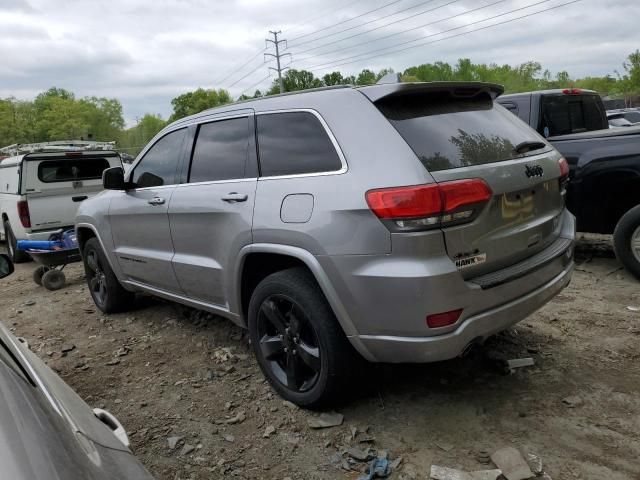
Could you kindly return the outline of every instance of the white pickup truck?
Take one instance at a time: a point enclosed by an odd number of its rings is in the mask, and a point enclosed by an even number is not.
[[[28,145],[15,145],[0,149],[0,158],[4,155],[10,155],[0,160],[0,238],[6,239],[7,251],[15,262],[29,261],[28,255],[16,249],[17,240],[25,239],[36,240],[48,240],[51,235],[63,229],[72,228],[79,203],[102,190],[102,172],[107,168],[121,165],[120,155],[114,151],[115,142],[99,142],[69,141],[67,142],[51,142]]]

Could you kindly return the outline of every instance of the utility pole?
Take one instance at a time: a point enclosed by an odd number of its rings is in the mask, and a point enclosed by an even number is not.
[[[275,57],[277,64],[277,68],[269,67],[270,71],[271,70],[277,71],[280,91],[280,93],[284,93],[284,89],[282,77],[282,71],[283,71],[289,68],[287,67],[282,68],[280,60],[282,56],[291,55],[290,53],[280,54],[280,44],[284,43],[286,49],[286,40],[278,40],[278,35],[281,34],[281,31],[269,31],[269,33],[273,35],[274,39],[266,39],[265,38],[266,42],[272,43],[275,47],[275,54],[267,53],[263,54],[266,56]]]

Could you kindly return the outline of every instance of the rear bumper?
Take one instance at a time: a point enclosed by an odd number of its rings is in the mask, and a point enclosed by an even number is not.
[[[352,342],[365,357],[372,361],[390,363],[424,363],[445,360],[457,357],[465,351],[471,344],[482,341],[492,335],[506,329],[522,320],[543,306],[569,284],[575,264],[571,262],[569,266],[552,280],[526,295],[498,307],[466,319],[456,330],[443,335],[428,337],[410,337],[363,335],[351,338]]]
[[[419,248],[410,249],[396,241],[397,249],[391,255],[317,257],[335,289],[336,295],[344,307],[342,315],[334,308],[341,324],[349,323],[354,327],[346,333],[353,346],[369,361],[398,363],[411,362],[429,362],[453,358],[461,354],[470,343],[482,340],[522,320],[545,304],[569,283],[574,266],[573,249],[575,238],[575,219],[566,209],[562,217],[557,241],[536,255],[492,274],[465,280],[450,258],[442,253],[446,250],[441,235],[432,233]],[[461,309],[462,313],[456,324],[430,329],[426,323],[426,316]]]

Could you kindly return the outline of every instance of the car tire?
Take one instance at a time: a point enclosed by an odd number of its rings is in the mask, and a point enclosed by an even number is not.
[[[42,279],[45,273],[49,271],[50,269],[49,267],[42,265],[40,266],[34,270],[33,275],[33,279],[36,284],[42,286]]]
[[[262,371],[274,389],[285,399],[304,408],[322,408],[341,400],[355,368],[362,360],[350,344],[313,276],[305,268],[293,268],[271,274],[260,282],[251,296],[248,311],[249,333],[253,350]]]
[[[45,272],[41,278],[42,286],[48,290],[53,291],[58,290],[64,287],[66,283],[66,275],[60,270],[52,269]]]
[[[94,237],[89,239],[85,244],[83,250],[83,262],[89,291],[97,307],[103,312],[108,314],[125,311],[130,309],[135,298],[134,293],[128,291],[123,288],[112,270],[97,238]]]
[[[640,280],[640,205],[633,208],[623,215],[616,226],[613,237],[614,248],[617,258],[630,273]]]
[[[26,253],[17,249],[17,240],[14,235],[10,225],[8,221],[4,221],[4,227],[6,246],[7,252],[14,264],[15,263],[23,263],[31,261],[31,257]]]

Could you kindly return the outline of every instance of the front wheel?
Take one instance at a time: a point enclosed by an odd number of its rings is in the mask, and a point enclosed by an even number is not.
[[[85,245],[83,251],[83,259],[87,282],[90,293],[97,307],[104,313],[112,313],[124,311],[130,308],[134,298],[134,294],[124,289],[120,284],[108,262],[98,240],[95,237],[88,240]]]
[[[347,340],[321,290],[309,272],[301,268],[294,268],[270,274],[256,288],[249,303],[249,330],[252,346],[261,369],[274,389],[284,398],[302,407],[318,408],[337,401],[345,392],[345,388],[359,358]]]
[[[613,239],[615,252],[618,259],[629,272],[633,274],[636,278],[640,279],[640,205],[628,211],[620,220],[616,226]]]

